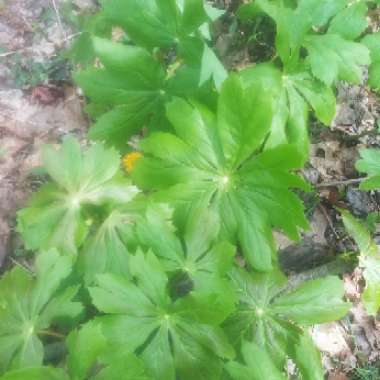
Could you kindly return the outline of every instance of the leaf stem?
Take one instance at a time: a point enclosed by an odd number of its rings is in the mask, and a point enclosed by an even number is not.
[[[61,339],[64,339],[65,337],[65,335],[55,332],[51,330],[42,330],[38,332],[38,334],[47,336],[54,337]]]
[[[24,264],[21,263],[12,257],[10,257],[11,262],[15,265],[18,266],[29,274],[33,276],[35,275],[33,271],[28,267]]]

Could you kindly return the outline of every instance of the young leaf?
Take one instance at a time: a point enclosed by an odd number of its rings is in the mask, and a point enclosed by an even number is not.
[[[327,85],[331,85],[338,80],[343,80],[355,84],[359,84],[362,79],[362,66],[366,66],[371,63],[369,51],[365,45],[359,43],[348,41],[336,34],[327,34],[323,35],[308,35],[303,44],[308,51],[309,55],[308,60],[310,63],[313,75]]]
[[[366,46],[367,46],[370,51],[371,57],[371,64],[369,68],[369,85],[375,90],[380,90],[380,32],[370,34],[364,37],[361,42]]]
[[[75,139],[70,137],[65,140],[61,148],[57,150],[50,146],[45,147],[43,154],[43,162],[47,172],[53,180],[41,188],[30,200],[28,207],[18,212],[18,229],[24,239],[28,249],[47,249],[53,247],[57,247],[65,253],[76,253],[78,248],[82,243],[87,233],[88,227],[84,213],[85,205],[92,205],[99,206],[108,203],[124,203],[130,201],[137,193],[136,187],[130,185],[129,181],[119,175],[119,168],[120,158],[114,149],[105,150],[101,144],[94,145],[82,153],[79,144]]]
[[[364,149],[360,151],[361,159],[356,162],[356,167],[359,172],[363,172],[368,174],[369,178],[364,181],[360,184],[360,189],[365,190],[374,190],[380,188],[380,150],[374,149]]]
[[[265,379],[276,380],[285,380],[286,378],[276,367],[271,360],[270,355],[265,350],[254,343],[243,342],[242,347],[242,353],[247,366],[245,366],[238,362],[230,362],[226,364],[226,368],[232,378],[236,380],[261,380]]]
[[[72,259],[67,256],[60,256],[56,250],[50,250],[39,255],[36,260],[36,278],[32,278],[29,274],[16,267],[4,275],[0,281],[0,318],[2,322],[0,328],[0,371],[9,368],[15,369],[32,366],[38,366],[42,364],[44,353],[42,343],[39,337],[53,323],[63,318],[75,318],[82,312],[82,304],[72,301],[79,288],[69,288],[61,293],[57,292],[61,284],[70,274],[72,270]]]
[[[186,300],[182,299],[178,302],[172,302],[167,291],[168,278],[156,257],[151,253],[145,254],[138,252],[130,260],[131,272],[136,282],[114,275],[99,275],[98,280],[98,286],[89,289],[94,304],[102,312],[110,315],[99,318],[103,331],[112,344],[128,347],[131,352],[139,349],[147,367],[154,378],[161,380],[175,380],[176,374],[185,380],[194,378],[207,379],[219,379],[220,365],[218,357],[227,358],[232,358],[234,353],[222,332],[216,325],[198,323],[196,308],[191,309],[186,306]]]
[[[348,232],[354,239],[358,246],[360,251],[359,264],[363,269],[363,275],[366,282],[366,287],[363,293],[363,301],[367,310],[370,315],[376,315],[380,307],[380,254],[378,246],[372,239],[368,230],[356,219],[347,211],[341,210],[343,220],[345,227]]]
[[[174,202],[182,220],[187,220],[185,207],[196,208],[198,204],[208,205],[217,212],[222,223],[222,236],[234,242],[238,241],[248,261],[258,270],[269,270],[272,266],[271,261],[275,251],[271,228],[275,227],[283,229],[291,238],[298,239],[297,226],[307,228],[307,222],[303,214],[302,204],[289,188],[297,188],[307,189],[306,184],[297,176],[289,171],[300,166],[302,159],[296,149],[289,145],[284,145],[259,153],[271,126],[274,102],[270,96],[264,96],[265,90],[261,87],[244,90],[241,80],[236,76],[231,76],[223,85],[218,107],[218,117],[199,105],[192,105],[180,99],[173,101],[167,108],[167,115],[174,127],[178,136],[166,133],[154,133],[140,144],[146,155],[139,160],[131,174],[141,188],[158,191],[153,197],[162,202]]]
[[[283,294],[287,280],[278,270],[267,274],[249,273],[241,269],[234,269],[231,276],[239,295],[240,303],[237,310],[225,323],[226,330],[235,345],[243,339],[253,340],[261,347],[271,354],[272,359],[282,369],[287,356],[296,359],[296,354],[303,332],[299,325],[304,326],[336,320],[344,316],[350,308],[350,304],[343,301],[344,290],[342,281],[335,277],[330,277],[309,281],[288,293]]]

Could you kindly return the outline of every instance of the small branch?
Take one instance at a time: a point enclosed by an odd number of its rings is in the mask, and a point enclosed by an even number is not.
[[[33,50],[34,47],[32,46],[28,47],[12,51],[5,52],[0,54],[0,58],[4,58],[12,55],[24,52],[28,50]],[[62,39],[54,43],[60,46],[65,43],[82,34],[84,32],[79,32],[66,36]],[[53,42],[50,43],[53,44]]]
[[[324,206],[321,203],[317,206],[324,216],[332,231],[337,239],[340,240],[340,237],[336,230],[330,217]]]
[[[60,15],[58,7],[56,3],[56,0],[51,0],[52,5],[56,14],[57,21],[58,25],[59,28],[64,41],[68,40],[67,39],[67,36],[65,30],[64,30],[62,21]]]
[[[367,179],[365,177],[363,178],[351,179],[339,181],[336,181],[321,183],[314,186],[317,188],[332,187],[346,185],[353,184],[357,184],[362,182]]]
[[[13,55],[19,53],[23,52],[29,49],[33,49],[30,47],[25,47],[27,48],[17,49],[19,50],[10,51],[3,53],[0,54],[0,58],[1,58]]]

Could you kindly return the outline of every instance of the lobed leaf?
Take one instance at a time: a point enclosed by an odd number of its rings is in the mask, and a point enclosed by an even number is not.
[[[66,253],[74,254],[82,244],[88,232],[88,226],[92,220],[86,218],[84,211],[87,205],[99,206],[111,203],[125,203],[130,201],[138,192],[137,188],[119,174],[119,166],[120,158],[114,149],[107,150],[100,144],[95,144],[82,153],[79,143],[75,139],[70,137],[65,140],[60,150],[47,146],[43,154],[43,163],[52,181],[43,186],[31,199],[28,206],[18,213],[18,229],[24,239],[28,249],[48,249],[52,247],[56,247]]]
[[[284,293],[287,279],[278,271],[274,271],[267,274],[251,273],[236,268],[231,273],[231,278],[235,285],[240,301],[236,311],[223,325],[235,346],[245,339],[255,342],[261,349],[271,353],[271,357],[279,369],[282,369],[288,356],[298,362],[303,372],[307,373],[311,372],[306,367],[305,357],[300,355],[310,355],[314,366],[318,366],[315,351],[306,343],[302,326],[330,321],[342,318],[348,311],[351,305],[342,300],[344,292],[342,281],[335,277],[330,277],[306,282],[297,288]],[[318,380],[324,378],[317,376]],[[321,373],[321,369],[315,373]],[[301,348],[305,343],[305,347]]]
[[[4,275],[1,280],[0,295],[0,318],[2,322],[0,328],[0,372],[9,369],[21,369],[27,367],[36,367],[42,365],[44,353],[43,346],[39,336],[52,324],[63,318],[77,318],[83,310],[80,303],[72,301],[79,288],[73,288],[69,291],[59,292],[59,288],[72,271],[72,260],[67,256],[62,256],[55,250],[50,250],[39,255],[36,261],[36,278],[32,278],[29,274],[16,267]]]
[[[344,225],[347,231],[354,239],[358,246],[360,251],[359,264],[363,269],[363,276],[366,282],[366,286],[363,293],[363,301],[367,310],[370,315],[376,315],[380,307],[380,254],[378,246],[372,239],[368,230],[356,219],[347,211],[341,210],[342,217]]]
[[[192,379],[195,374],[202,378],[217,379],[220,372],[220,367],[218,356],[229,358],[233,356],[233,352],[222,332],[217,326],[201,324],[197,321],[195,308],[191,311],[182,303],[171,302],[167,289],[168,278],[154,254],[149,253],[145,255],[138,251],[135,256],[131,258],[131,271],[136,281],[137,286],[130,280],[111,275],[99,277],[99,285],[90,289],[90,293],[94,303],[98,309],[111,315],[98,318],[105,334],[112,344],[125,345],[132,351],[139,348],[149,372],[157,379],[174,380],[176,373],[185,379]]]
[[[222,224],[222,237],[240,244],[246,257],[252,265],[261,270],[271,269],[271,258],[275,251],[271,228],[276,227],[283,229],[291,238],[298,239],[297,226],[307,228],[307,223],[304,217],[301,203],[289,188],[308,189],[304,182],[289,171],[300,166],[303,159],[294,147],[284,145],[261,153],[257,151],[263,143],[270,126],[274,105],[267,99],[251,89],[245,93],[241,81],[236,77],[231,77],[223,86],[218,108],[217,116],[198,104],[192,105],[177,99],[167,109],[168,115],[178,135],[154,133],[140,144],[145,154],[137,163],[132,175],[138,185],[143,189],[158,190],[154,195],[155,200],[162,202],[175,202],[177,215],[181,215],[182,220],[187,219],[187,212],[199,204],[213,208],[218,214]]]
[[[376,189],[380,187],[380,151],[375,149],[364,149],[360,151],[361,159],[356,162],[356,167],[359,172],[364,172],[368,174],[369,178],[364,181],[359,185],[362,190],[371,190]]]

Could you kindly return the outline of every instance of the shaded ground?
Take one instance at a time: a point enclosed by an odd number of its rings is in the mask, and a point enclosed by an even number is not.
[[[33,169],[39,165],[39,154],[41,146],[47,142],[57,142],[68,132],[82,134],[86,131],[87,122],[82,112],[80,99],[76,90],[67,81],[69,73],[67,63],[56,54],[64,47],[70,30],[59,23],[51,0],[2,0],[0,4],[0,264],[8,251],[12,249],[11,234],[14,227],[15,212],[23,203],[38,178],[32,175]]]
[[[315,342],[324,354],[324,363],[329,372],[329,380],[369,380],[380,379],[380,373],[374,374],[380,366],[380,323],[368,317],[359,301],[362,284],[362,278],[359,270],[352,271],[355,264],[351,257],[341,253],[355,249],[352,240],[347,237],[335,207],[346,207],[356,215],[374,222],[380,209],[380,197],[378,193],[358,191],[358,174],[354,167],[360,148],[371,146],[380,146],[379,128],[380,104],[376,97],[362,86],[348,87],[340,84],[338,97],[339,110],[332,129],[328,129],[314,122],[312,153],[309,165],[303,170],[304,176],[316,187],[316,191],[304,197],[311,223],[311,230],[305,234],[302,243],[296,246],[278,233],[281,263],[294,282],[305,277],[313,277],[333,272],[342,274],[345,280],[347,297],[356,304],[345,320],[331,324],[316,326],[312,329]],[[82,111],[82,100],[79,91],[71,85],[69,64],[57,54],[69,43],[74,33],[66,24],[57,0],[58,13],[53,0],[0,0],[0,266],[6,254],[10,260],[23,260],[23,249],[14,230],[16,210],[23,206],[29,194],[44,179],[38,171],[40,147],[45,143],[58,143],[68,132],[84,137],[88,122]],[[262,56],[267,39],[273,37],[269,32],[253,40],[249,38],[252,33],[251,26],[238,27],[233,18],[227,15],[217,26],[216,48],[229,68],[239,68]],[[74,6],[79,10],[91,6],[91,0],[76,0]],[[217,5],[236,9],[239,2],[217,0]]]

